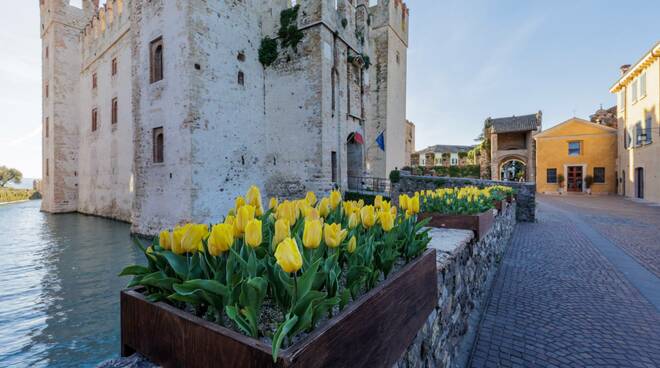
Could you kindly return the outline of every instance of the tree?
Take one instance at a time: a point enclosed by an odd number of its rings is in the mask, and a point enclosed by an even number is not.
[[[13,168],[9,168],[5,166],[0,166],[0,187],[5,187],[9,182],[13,182],[17,184],[21,183],[22,177],[23,179],[23,174],[18,170]]]

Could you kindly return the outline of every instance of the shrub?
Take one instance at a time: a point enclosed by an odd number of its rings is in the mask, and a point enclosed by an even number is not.
[[[398,183],[400,180],[400,175],[401,175],[399,170],[392,170],[389,175],[390,182],[393,183]]]
[[[277,41],[268,37],[264,37],[261,42],[260,47],[258,51],[259,60],[262,65],[266,67],[270,66],[277,59],[278,55],[278,50]]]
[[[36,199],[32,197],[34,197],[37,192],[33,191],[35,190],[25,189],[0,188],[0,203],[8,202],[23,201],[21,200]]]
[[[584,179],[586,188],[589,189],[590,189],[594,181],[593,177],[590,175],[586,175]]]

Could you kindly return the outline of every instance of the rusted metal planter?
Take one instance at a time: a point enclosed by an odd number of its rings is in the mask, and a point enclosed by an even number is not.
[[[139,290],[132,289],[121,291],[121,323],[122,357],[139,352],[155,363],[166,367],[390,367],[398,360],[425,322],[437,303],[436,250],[430,249],[347,307],[340,313],[316,329],[302,340],[280,352],[277,361],[273,362],[270,345],[207,321],[162,302],[150,303]]]
[[[476,239],[479,240],[483,238],[488,232],[494,223],[494,213],[491,209],[482,213],[471,215],[457,215],[438,213],[419,213],[419,219],[432,218],[428,224],[429,227],[459,229],[472,230],[475,234]]]

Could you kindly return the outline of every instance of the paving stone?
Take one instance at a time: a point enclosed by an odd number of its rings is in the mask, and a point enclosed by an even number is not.
[[[473,351],[488,352],[488,362],[502,367],[523,362],[525,366],[554,367],[605,367],[660,367],[660,312],[631,282],[622,271],[603,254],[591,241],[583,226],[589,226],[636,260],[639,265],[660,277],[660,237],[660,209],[614,197],[554,198],[540,196],[538,206],[538,223],[518,223],[510,245],[505,252],[481,325],[486,327],[479,331]],[[567,209],[584,220],[579,226],[569,220],[564,214]],[[483,367],[474,359],[470,361],[472,367]]]

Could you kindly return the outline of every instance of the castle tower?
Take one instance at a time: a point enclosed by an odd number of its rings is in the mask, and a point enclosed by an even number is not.
[[[370,123],[366,128],[367,140],[367,170],[370,176],[386,178],[391,170],[403,167],[405,163],[405,149],[406,99],[406,85],[409,11],[405,3],[401,0],[378,0],[378,3],[370,8],[372,30],[370,36],[370,40],[374,56],[373,65],[370,69],[371,98]],[[384,144],[384,152],[382,149],[377,140]],[[382,140],[377,138],[382,134]]]
[[[83,10],[70,5],[68,0],[40,0],[40,31],[42,42],[42,68],[43,90],[42,94],[43,130],[42,135],[43,161],[42,165],[43,189],[42,210],[50,212],[71,212],[77,210],[78,187],[77,170],[78,165],[78,88],[81,60],[80,32],[85,19]]]

